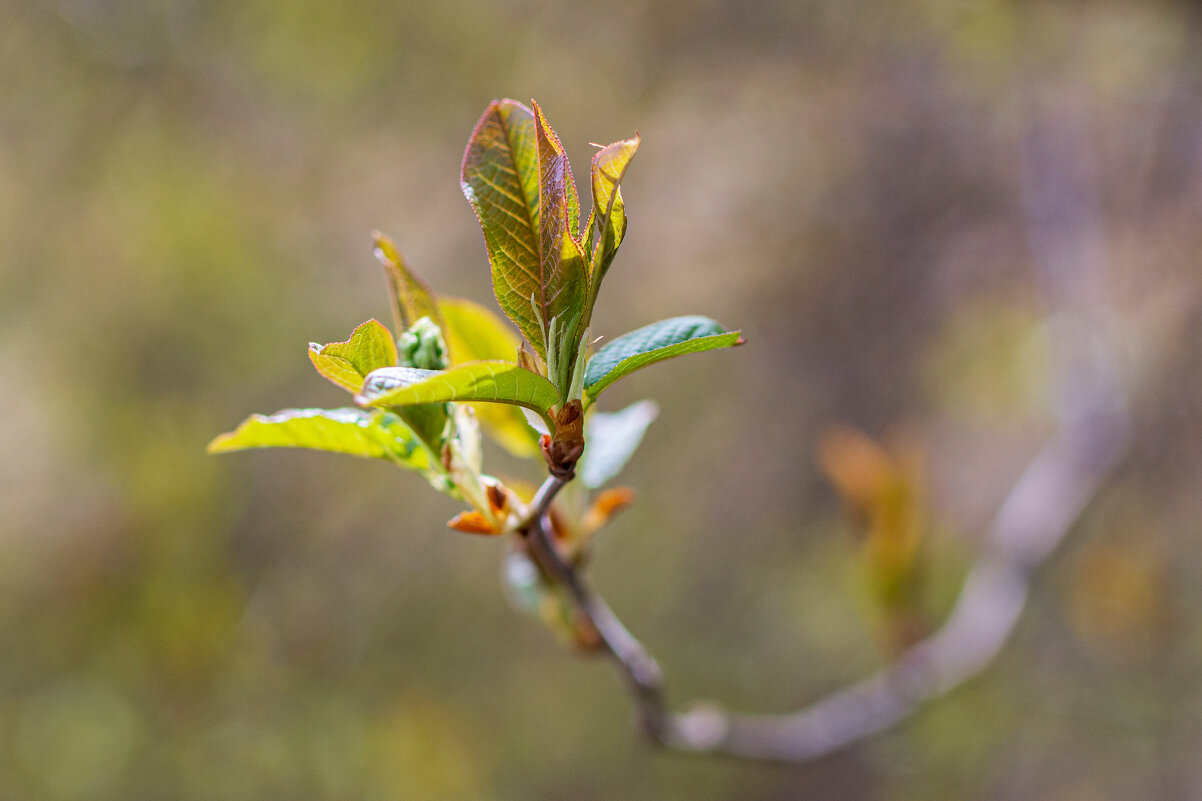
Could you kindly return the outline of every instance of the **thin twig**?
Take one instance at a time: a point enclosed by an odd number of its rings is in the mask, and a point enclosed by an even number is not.
[[[546,514],[531,524],[526,535],[536,561],[569,593],[577,608],[597,630],[606,649],[622,673],[635,704],[640,728],[656,744],[680,752],[721,754],[763,761],[802,762],[822,757],[893,726],[923,704],[963,684],[988,666],[1014,630],[1028,597],[1031,574],[1074,525],[1117,464],[1127,445],[1127,419],[1122,410],[1090,415],[1068,423],[1026,468],[990,523],[988,549],[969,573],[959,598],[943,627],[873,676],[834,693],[797,712],[780,715],[731,715],[710,704],[696,704],[689,712],[674,715],[666,706],[662,675],[655,661],[572,566],[562,559],[550,540]]]
[[[543,483],[531,504],[532,511],[528,523],[518,530],[528,544],[532,557],[544,572],[567,591],[577,609],[595,630],[606,653],[613,658],[626,682],[628,690],[635,699],[640,728],[652,741],[660,741],[663,737],[667,712],[662,693],[662,673],[658,665],[642,645],[625,627],[600,596],[594,593],[577,570],[561,556],[552,541],[549,515],[550,505],[555,495],[565,482],[550,475]]]

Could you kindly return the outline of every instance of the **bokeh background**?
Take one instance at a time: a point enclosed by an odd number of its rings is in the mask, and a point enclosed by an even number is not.
[[[1202,14],[1180,1],[714,0],[647,2],[0,0],[0,797],[50,799],[985,799],[1202,799],[1202,559]],[[482,238],[456,180],[465,140],[489,99],[538,98],[583,176],[589,145],[641,133],[644,143],[625,184],[631,232],[607,282],[595,326],[609,337],[663,316],[703,312],[745,332],[747,347],[672,362],[632,377],[606,395],[608,409],[648,396],[663,409],[624,478],[640,500],[600,536],[590,573],[597,587],[666,668],[673,699],[708,698],[748,711],[789,710],[868,673],[890,655],[855,522],[816,458],[826,430],[851,425],[894,453],[918,504],[923,546],[909,610],[930,625],[949,607],[991,513],[1053,428],[1051,322],[1088,310],[1131,397],[1133,450],[1038,579],[1015,638],[987,673],[892,732],[817,764],[791,770],[654,753],[638,742],[618,679],[606,664],[576,655],[506,603],[499,577],[505,544],[445,530],[456,504],[386,464],[290,450],[206,457],[204,444],[251,412],[346,403],[307,363],[306,342],[339,340],[367,317],[388,318],[384,279],[370,252],[370,230],[385,230],[441,292],[492,303]],[[1047,292],[1049,263],[1067,269],[1078,292]],[[526,469],[490,452],[494,472]]]

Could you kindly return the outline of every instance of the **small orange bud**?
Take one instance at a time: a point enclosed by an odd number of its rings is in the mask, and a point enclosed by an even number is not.
[[[606,525],[611,518],[630,506],[633,502],[635,497],[634,491],[625,487],[619,487],[606,490],[599,493],[586,515],[583,524],[584,528],[591,533]]]
[[[499,529],[482,514],[476,511],[467,511],[459,514],[446,524],[451,528],[461,532],[482,535],[496,535],[501,533]]]
[[[498,484],[488,484],[486,490],[489,503],[494,513],[499,514],[503,513],[507,507],[508,503],[508,497],[503,487]]]

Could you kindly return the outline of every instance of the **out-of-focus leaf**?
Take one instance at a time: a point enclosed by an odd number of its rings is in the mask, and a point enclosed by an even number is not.
[[[474,361],[512,360],[519,349],[521,340],[503,319],[487,308],[469,300],[454,298],[443,298],[438,302],[444,320],[443,333],[451,353],[452,366]]]
[[[444,327],[438,303],[429,285],[410,267],[393,241],[378,231],[373,233],[374,253],[384,268],[390,284],[394,319],[398,331],[406,330],[423,317],[430,317],[440,328]]]
[[[635,403],[618,412],[593,412],[586,420],[585,432],[586,448],[576,468],[577,475],[585,486],[596,488],[618,475],[638,447],[647,428],[658,415],[658,407],[653,401],[646,400]]]
[[[508,597],[519,610],[528,613],[537,613],[545,596],[554,592],[529,556],[518,550],[511,550],[507,555],[504,563],[503,578]]]
[[[446,324],[444,333],[452,358],[452,366],[474,361],[504,361],[512,359],[519,348],[521,340],[501,317],[485,307],[467,300],[444,298],[439,303]],[[493,403],[472,403],[480,422],[491,438],[512,454],[524,458],[538,455],[538,433],[529,426],[520,407]]]
[[[358,326],[347,341],[324,344],[309,343],[309,358],[319,373],[337,385],[351,392],[358,392],[366,375],[379,368],[394,366],[397,362],[397,350],[391,332],[382,324],[372,318]]]
[[[208,453],[223,453],[255,448],[290,447],[328,451],[368,458],[382,458],[419,469],[427,466],[427,457],[411,430],[396,416],[387,412],[342,408],[329,410],[319,409],[289,409],[270,415],[252,415],[235,430],[217,437],[207,447]]]
[[[593,296],[625,235],[627,223],[620,185],[631,160],[639,147],[640,139],[637,133],[634,138],[618,141],[602,148],[592,157],[591,178],[597,240],[590,255],[589,264]]]
[[[653,363],[681,355],[737,345],[743,342],[738,331],[729,332],[712,319],[696,315],[665,319],[621,336],[601,348],[588,363],[584,382],[585,392],[593,400],[613,382],[636,370]]]
[[[604,526],[615,516],[630,506],[634,501],[635,495],[634,491],[626,487],[619,487],[600,492],[583,518],[582,527],[589,536]]]
[[[368,375],[356,400],[360,405],[382,407],[462,401],[482,401],[514,404],[527,407],[543,413],[559,402],[558,392],[552,384],[544,378],[508,362],[474,362],[442,371],[421,370],[414,368],[385,368]]]
[[[927,524],[927,508],[921,482],[922,468],[917,445],[904,439],[894,440],[888,450],[856,429],[839,426],[825,432],[819,443],[818,457],[821,467],[844,498],[853,513],[860,536],[860,551],[869,588],[884,620],[887,643],[894,650],[905,647],[926,632],[921,607],[922,547]]]
[[[459,514],[448,522],[447,526],[460,532],[484,535],[496,535],[502,533],[500,528],[481,513],[477,511],[466,511]]]
[[[547,346],[544,327],[552,318],[571,319],[585,295],[583,256],[577,243],[567,234],[571,215],[568,187],[570,179],[566,158],[548,133],[550,127],[538,124],[531,109],[510,99],[491,102],[469,139],[461,171],[461,185],[482,226],[492,269],[494,289],[500,307],[545,360]],[[571,256],[572,246],[580,257]]]

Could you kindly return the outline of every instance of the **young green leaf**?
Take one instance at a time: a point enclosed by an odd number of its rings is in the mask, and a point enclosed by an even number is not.
[[[582,260],[564,257],[570,219],[569,183],[566,156],[561,159],[553,143],[530,109],[510,99],[492,102],[477,124],[466,149],[461,172],[461,185],[482,226],[491,265],[495,295],[501,308],[545,360],[547,351],[543,322],[566,313],[567,318],[582,305],[585,292]]]
[[[347,341],[324,344],[309,343],[309,358],[319,373],[337,385],[351,392],[358,392],[366,375],[379,368],[393,366],[397,363],[398,356],[395,342],[387,327],[372,318],[358,326]]]
[[[577,474],[584,485],[596,489],[616,476],[630,459],[640,443],[647,428],[658,416],[658,406],[652,401],[645,400],[634,403],[620,411],[611,413],[594,412],[586,419],[585,428],[586,447],[576,469]]]
[[[613,382],[636,370],[653,363],[676,356],[742,344],[743,340],[738,331],[728,332],[717,322],[703,316],[684,316],[660,321],[628,333],[610,342],[599,350],[588,363],[584,382],[585,394],[593,400]]]
[[[451,354],[452,366],[469,362],[494,360],[505,361],[514,359],[521,341],[510,326],[490,309],[468,300],[455,298],[441,298],[439,304],[445,323],[443,333]]]
[[[501,317],[490,310],[473,302],[460,299],[444,298],[439,301],[446,324],[444,334],[452,356],[452,366],[474,361],[505,361],[513,359],[519,348],[521,340]],[[539,455],[538,433],[528,425],[521,408],[513,405],[490,403],[471,403],[480,422],[492,439],[515,456],[525,458]]]
[[[428,284],[409,266],[393,241],[378,231],[373,233],[374,253],[384,267],[390,286],[394,320],[398,332],[406,330],[423,317],[428,317],[441,328],[443,323],[435,296]]]
[[[252,415],[235,430],[217,437],[207,447],[208,453],[223,453],[255,448],[276,447],[294,447],[341,453],[367,458],[382,458],[416,469],[427,467],[426,452],[420,447],[412,431],[396,416],[387,412],[342,408],[329,410],[317,409],[289,409],[270,415]]]
[[[594,209],[596,217],[597,241],[592,247],[589,262],[592,296],[595,297],[600,283],[625,235],[627,223],[620,185],[628,167],[640,144],[640,137],[636,134],[634,138],[616,142],[602,148],[593,156],[591,168],[591,179]]]
[[[412,368],[383,368],[367,376],[361,392],[356,396],[356,402],[363,406],[385,407],[458,401],[482,401],[514,404],[527,407],[546,415],[548,408],[560,402],[558,392],[548,380],[508,362],[474,362],[442,371],[431,371]]]

